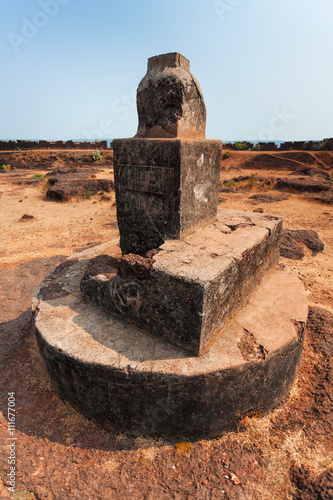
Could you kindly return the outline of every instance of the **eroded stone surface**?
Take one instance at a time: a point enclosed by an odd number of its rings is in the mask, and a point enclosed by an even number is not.
[[[286,194],[278,194],[276,195],[264,193],[260,193],[252,196],[250,196],[250,200],[254,200],[252,202],[253,204],[264,203],[270,203],[288,200],[290,196]]]
[[[150,259],[128,254],[118,261],[118,274],[109,278],[107,274],[107,265],[104,274],[102,267],[99,274],[92,276],[89,272],[82,281],[81,288],[85,300],[111,313],[120,315],[126,320],[151,333],[197,355],[201,354],[225,324],[236,314],[269,271],[277,264],[279,257],[279,244],[282,222],[279,217],[231,210],[219,209],[216,222],[182,240],[168,240],[159,248],[159,252]]]
[[[50,280],[42,283],[36,292],[33,307],[38,340],[42,356],[50,377],[59,394],[87,416],[122,430],[173,437],[213,437],[217,434],[235,428],[239,418],[251,412],[268,410],[286,396],[297,373],[303,341],[302,331],[307,317],[306,295],[300,280],[286,269],[279,268],[269,276],[252,296],[249,303],[232,322],[228,324],[208,350],[201,357],[192,357],[177,347],[147,335],[122,320],[84,303],[76,293],[89,262],[84,258],[78,262],[73,261],[65,274],[54,273],[54,283],[71,293],[61,297],[43,299],[40,291]],[[253,356],[245,354],[240,347],[246,330],[253,340]],[[265,356],[256,356],[258,345]]]
[[[314,194],[306,194],[305,196],[310,199],[324,203],[329,204],[333,204],[333,189],[330,190],[330,191]]]
[[[114,185],[113,181],[106,179],[93,179],[87,174],[69,174],[65,175],[61,175],[54,177],[50,177],[48,181],[50,185],[46,193],[47,199],[58,201],[68,201],[76,196],[81,197],[89,197],[96,194],[101,191],[109,192],[114,189]]]
[[[319,192],[328,191],[331,189],[331,185],[323,180],[314,179],[312,178],[310,179],[306,177],[300,177],[296,179],[284,178],[279,179],[275,184],[274,189],[281,190],[289,190],[292,192],[297,192],[301,193],[306,192],[316,193]]]
[[[114,153],[114,167],[116,191],[117,217],[120,234],[120,243],[123,254],[132,253],[143,255],[148,251],[158,247],[168,238],[181,238],[213,221],[216,216],[222,145],[221,141],[201,140],[114,139],[113,143]]]
[[[298,243],[301,243],[308,247],[312,252],[313,257],[318,253],[324,251],[324,244],[321,240],[316,232],[312,230],[296,230],[284,229],[282,233],[281,243],[280,250],[281,256],[288,258],[301,260],[305,255],[303,247]]]
[[[280,255],[283,257],[296,260],[301,260],[305,255],[303,247],[297,243],[291,235],[284,231],[283,232],[280,244]]]
[[[191,73],[189,61],[183,56],[177,53],[170,53],[153,57],[148,60],[148,68],[147,73],[138,86],[137,95],[137,103],[139,122],[136,137],[155,138],[182,138],[205,139],[206,109],[202,92],[199,83]]]
[[[289,234],[292,238],[298,242],[302,243],[308,247],[312,252],[313,257],[318,253],[324,251],[324,244],[319,237],[317,233],[313,230],[284,230],[284,234],[285,233]]]
[[[312,178],[316,176],[321,177],[326,180],[330,180],[330,173],[326,171],[319,169],[311,167],[306,167],[306,166],[301,169],[292,172],[288,175],[297,176],[311,176]]]

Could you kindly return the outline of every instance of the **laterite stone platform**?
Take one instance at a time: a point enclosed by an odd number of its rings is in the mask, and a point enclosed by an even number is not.
[[[85,300],[107,312],[121,316],[130,323],[195,355],[201,355],[207,348],[226,323],[244,306],[249,297],[267,274],[271,272],[279,260],[279,243],[282,227],[282,219],[277,216],[219,208],[214,222],[182,240],[174,239],[167,240],[157,250],[153,258],[145,258],[132,254],[126,255],[117,261],[112,255],[92,260],[81,283],[81,291]]]
[[[239,419],[254,412],[266,412],[287,396],[298,370],[302,348],[304,328],[307,316],[307,301],[303,286],[297,277],[280,265],[268,276],[250,298],[247,304],[232,321],[227,324],[218,337],[202,356],[194,356],[173,345],[150,336],[124,321],[82,301],[80,284],[91,258],[104,254],[121,257],[118,240],[108,243],[77,255],[52,271],[39,286],[34,296],[33,305],[37,338],[43,361],[58,394],[86,416],[122,431],[128,430],[134,434],[147,434],[172,438],[192,439],[215,436],[236,428]]]

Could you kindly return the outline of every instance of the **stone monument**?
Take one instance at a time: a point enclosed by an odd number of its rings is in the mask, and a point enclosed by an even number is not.
[[[41,283],[34,296],[35,326],[41,354],[49,375],[59,394],[87,416],[122,430],[172,437],[211,437],[236,427],[238,420],[247,414],[270,409],[287,395],[297,373],[302,349],[304,328],[307,315],[307,301],[302,284],[292,273],[278,264],[282,220],[276,216],[217,208],[222,142],[205,139],[206,109],[199,84],[190,72],[189,61],[179,54],[170,53],[148,59],[148,72],[139,85],[137,96],[139,124],[136,136],[131,139],[116,139],[113,143],[117,211],[120,239],[77,255],[58,267]]]
[[[137,101],[139,120],[138,130],[135,139],[117,139],[113,141],[117,210],[117,217],[120,234],[120,245],[124,254],[131,253],[143,255],[149,250],[157,248],[167,239],[183,238],[213,221],[216,217],[222,145],[221,141],[205,141],[206,110],[200,86],[190,71],[189,61],[179,54],[172,53],[154,57],[149,59],[147,73],[139,85],[137,93]]]

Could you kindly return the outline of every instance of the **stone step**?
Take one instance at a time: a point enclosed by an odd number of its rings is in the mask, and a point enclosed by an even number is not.
[[[219,209],[216,222],[194,233],[183,240],[169,240],[162,244],[158,252],[151,258],[144,258],[137,255],[125,255],[120,260],[107,255],[104,259],[92,260],[81,283],[82,295],[86,301],[112,314],[116,314],[149,333],[178,346],[195,355],[201,355],[219,333],[222,328],[240,310],[268,273],[272,271],[279,259],[279,243],[281,234],[282,222],[280,217],[249,212]]]

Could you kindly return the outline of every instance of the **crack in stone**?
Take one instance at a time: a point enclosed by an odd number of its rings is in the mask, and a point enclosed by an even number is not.
[[[246,361],[264,361],[268,353],[268,352],[261,344],[257,343],[253,334],[244,328],[243,327],[244,332],[240,340],[237,345],[240,350],[243,357]]]

